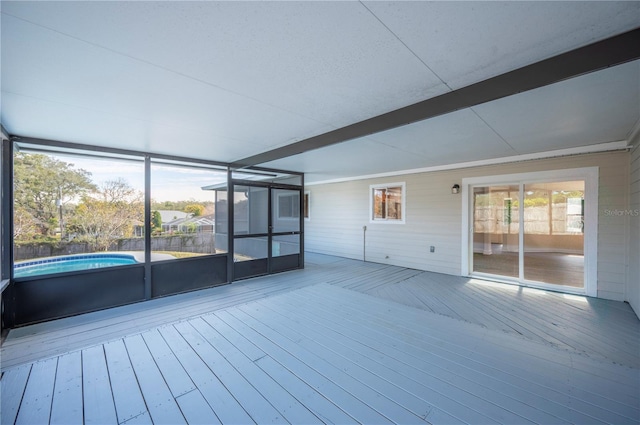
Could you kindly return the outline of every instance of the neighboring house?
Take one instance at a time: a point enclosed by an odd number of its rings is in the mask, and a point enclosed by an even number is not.
[[[187,233],[213,233],[214,225],[214,214],[193,217],[189,217],[178,218],[165,223],[163,219],[162,229],[163,233],[172,233],[176,232]]]
[[[182,219],[189,218],[190,214],[186,212],[177,210],[157,210],[160,214],[163,225],[178,219]]]

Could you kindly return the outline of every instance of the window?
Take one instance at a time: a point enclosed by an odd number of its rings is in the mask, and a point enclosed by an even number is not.
[[[306,220],[310,220],[310,193],[311,192],[307,191],[304,194],[304,219]]]
[[[370,186],[370,217],[372,222],[404,223],[405,219],[404,207],[405,207],[405,183],[394,183],[383,185],[374,185]]]
[[[299,197],[298,193],[279,193],[277,197],[277,215],[278,219],[299,219]]]

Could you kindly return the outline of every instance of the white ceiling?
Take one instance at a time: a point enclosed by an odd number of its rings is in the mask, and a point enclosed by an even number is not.
[[[1,122],[10,134],[230,162],[286,145],[442,94],[640,26],[640,2],[100,2],[1,2]],[[263,165],[305,172],[308,182],[512,156],[626,140],[640,117],[640,60],[517,95],[334,146],[275,161]]]

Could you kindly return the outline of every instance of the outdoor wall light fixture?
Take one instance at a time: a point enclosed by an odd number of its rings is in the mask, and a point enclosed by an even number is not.
[[[458,194],[460,190],[460,186],[458,184],[454,184],[451,189],[451,193],[454,194]]]

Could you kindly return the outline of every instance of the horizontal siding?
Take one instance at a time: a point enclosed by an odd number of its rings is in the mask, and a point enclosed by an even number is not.
[[[605,210],[621,211],[629,209],[629,154],[624,152],[583,155],[427,173],[423,173],[312,186],[307,188],[311,194],[311,220],[305,224],[305,247],[308,251],[362,260],[365,245],[363,226],[367,226],[366,237],[366,260],[386,264],[456,275],[461,275],[461,244],[462,196],[451,194],[451,186],[464,178],[599,166],[599,202],[598,251],[599,279],[603,284],[599,297],[621,300],[625,297],[629,218],[609,213],[605,215]],[[404,224],[369,223],[369,185],[405,181],[407,198]],[[430,245],[435,247],[434,254],[429,251]]]
[[[637,133],[633,144],[637,147],[631,152],[630,159],[630,197],[629,210],[633,213],[628,218],[630,222],[629,231],[628,262],[629,266],[627,278],[626,298],[640,319],[640,146],[640,133]]]

